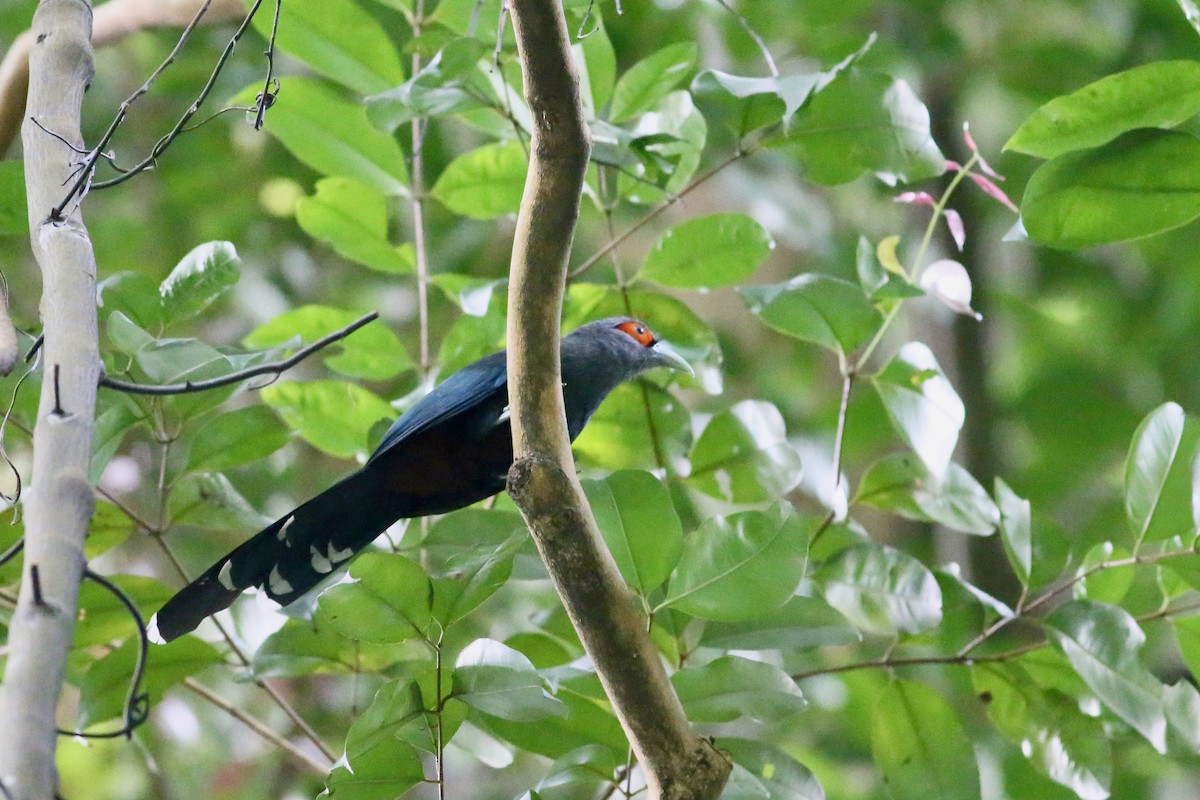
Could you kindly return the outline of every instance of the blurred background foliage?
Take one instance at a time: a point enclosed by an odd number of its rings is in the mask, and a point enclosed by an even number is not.
[[[389,399],[401,410],[422,384],[501,345],[503,288],[514,221],[503,153],[493,153],[496,187],[442,183],[456,158],[506,134],[504,118],[464,107],[429,121],[421,141],[429,270],[429,363],[423,363],[412,244],[412,202],[399,193],[357,218],[393,248],[374,269],[314,233],[321,196],[366,202],[354,185],[336,187],[283,137],[256,132],[234,111],[180,137],[152,172],[86,198],[84,209],[103,281],[123,272],[101,312],[107,367],[147,382],[167,382],[179,364],[138,359],[138,327],[158,338],[195,337],[238,363],[300,334],[308,341],[376,308],[387,331],[348,341],[341,366],[313,357],[260,395],[242,391],[147,402],[103,393],[97,465],[101,489],[140,520],[102,503],[108,522],[102,567],[180,585],[168,559],[145,531],[161,532],[191,575],[264,521],[331,483],[377,440]],[[875,357],[881,365],[907,340],[926,342],[967,408],[955,458],[987,490],[999,476],[1033,507],[1041,588],[1115,541],[1126,526],[1124,470],[1138,421],[1170,399],[1191,410],[1199,406],[1200,233],[1194,223],[1136,242],[1062,251],[1003,238],[1017,219],[1007,208],[966,184],[951,199],[968,235],[963,253],[982,323],[923,296],[906,303]],[[635,285],[629,302],[701,365],[697,381],[670,388],[686,411],[654,384],[624,389],[576,446],[587,476],[630,466],[686,475],[704,456],[703,439],[741,401],[767,401],[779,412],[739,405],[750,432],[780,432],[805,465],[805,483],[769,484],[783,454],[737,499],[741,508],[785,493],[809,520],[822,518],[821,481],[828,485],[843,380],[828,350],[769,330],[729,284],[765,286],[815,272],[856,282],[858,244],[900,235],[900,262],[911,263],[929,210],[893,201],[899,189],[870,176],[830,181],[800,148],[784,145],[739,158],[596,264],[572,289],[565,316],[570,324],[622,310],[618,276],[632,275],[668,227],[711,214],[737,212],[753,218],[773,243],[747,277],[692,285],[665,277],[666,291]],[[1102,77],[1150,61],[1194,58],[1200,40],[1174,0],[844,0],[840,3],[757,0],[734,5],[786,75],[830,68],[877,36],[856,66],[904,79],[929,110],[933,138],[946,157],[965,164],[964,121],[1015,201],[1040,161],[1001,147],[1035,108]],[[1021,735],[993,720],[979,696],[999,692],[982,672],[956,667],[877,669],[822,674],[824,668],[890,652],[897,615],[872,636],[870,619],[815,625],[825,607],[796,614],[812,637],[773,661],[800,680],[809,707],[799,713],[773,695],[779,713],[719,729],[721,735],[777,744],[807,767],[829,798],[909,797],[874,725],[905,703],[930,710],[910,736],[952,750],[954,727],[939,724],[942,709],[970,734],[982,797],[1193,797],[1199,789],[1193,748],[1172,746],[1164,757],[1110,712],[1063,710],[1073,764],[1112,766],[1101,790],[1079,777],[1053,782],[1021,754]],[[155,713],[129,742],[62,741],[63,797],[307,797],[324,783],[192,690],[154,691]],[[159,667],[163,689],[194,673],[233,705],[316,752],[249,675],[272,682],[335,750],[383,681],[416,674],[419,646],[330,643],[336,668],[314,670],[260,651],[251,670],[211,665],[218,651],[195,639],[176,674]],[[590,25],[604,24],[616,76],[670,44],[694,44],[680,89],[700,70],[767,77],[763,55],[737,17],[713,2],[659,2],[596,6]],[[278,62],[280,119],[309,91],[353,99],[387,90],[391,58],[401,81],[466,27],[476,4],[467,0],[431,2],[429,26],[413,41],[406,0],[352,4],[404,54],[374,60],[357,92],[324,79],[282,24]],[[540,667],[561,665],[578,647],[527,549],[509,543],[510,516],[484,539],[523,581],[456,625],[455,648],[479,636],[506,641]],[[999,538],[966,537],[936,525],[856,504],[852,512],[876,543],[898,548],[930,566],[958,562],[963,579],[1011,605],[1023,594]],[[517,797],[547,773],[546,748],[522,722],[463,729],[447,756],[448,797]],[[202,28],[132,112],[110,146],[123,164],[149,151],[204,84],[231,28]],[[162,60],[178,36],[166,30],[141,33],[97,52],[97,75],[84,105],[84,137],[95,142],[116,108]],[[146,311],[122,337],[114,308],[127,317],[199,244],[232,241],[239,261],[232,291],[189,288],[199,313]],[[853,489],[879,457],[904,450],[879,395],[862,382],[848,404],[842,466]],[[594,200],[612,194],[594,169],[575,240],[576,266],[643,217],[662,189],[615,181],[625,198],[607,219]],[[941,572],[941,626],[903,641],[916,652],[954,652],[990,619]],[[0,236],[0,255],[18,328],[37,331],[38,276],[24,236]],[[262,80],[265,10],[216,83],[208,113]],[[697,478],[667,484],[685,531],[728,510],[728,486]],[[1143,614],[1176,595],[1160,574],[1139,572],[1123,590],[1093,588],[1090,595]],[[1148,623],[1141,660],[1168,684],[1188,673],[1170,625]],[[119,706],[89,698],[85,673],[99,652],[81,646],[67,725],[110,720]],[[853,572],[854,533],[835,524],[812,554],[818,588],[834,571]],[[1061,655],[1025,665],[1058,703],[1087,696]],[[25,471],[37,376],[20,393],[7,447]],[[704,129],[700,175],[735,153],[736,137],[713,115]],[[236,639],[251,654],[279,622],[243,600]],[[678,664],[697,628],[683,616],[663,615],[663,651]],[[34,2],[11,0],[0,7],[0,49],[28,27]],[[485,524],[472,520],[421,533],[450,552]],[[498,4],[479,8],[477,60],[489,56]],[[164,599],[165,586],[129,580],[128,590],[149,613]],[[643,402],[656,405],[667,432],[655,448],[647,445]],[[391,139],[409,162],[394,165],[408,181],[414,144],[404,121]],[[707,624],[717,648],[759,650],[718,625]],[[319,320],[322,311],[264,328],[283,313],[313,304],[342,310]],[[577,705],[598,695],[580,676],[560,676]],[[953,175],[922,176],[908,187],[939,197]],[[954,243],[940,225],[926,260],[954,256]],[[603,789],[567,783],[544,797],[595,797]],[[503,46],[504,80],[517,81],[510,31]],[[624,746],[607,713],[591,732]],[[973,796],[969,783],[929,790],[939,797]],[[571,2],[571,23],[581,23],[584,4]],[[787,798],[808,777],[769,794]],[[102,628],[90,642],[97,647],[115,638]],[[187,367],[212,367],[207,350]],[[681,610],[710,620],[701,603]],[[710,724],[733,719],[708,708]]]

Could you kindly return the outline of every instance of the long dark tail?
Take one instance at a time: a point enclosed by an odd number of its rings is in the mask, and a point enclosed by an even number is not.
[[[404,515],[403,499],[391,497],[382,489],[379,472],[368,467],[354,473],[275,522],[229,553],[170,599],[156,614],[157,629],[162,641],[170,641],[195,629],[203,619],[229,606],[246,589],[260,585],[270,597],[284,606],[298,598],[369,544],[392,523]]]

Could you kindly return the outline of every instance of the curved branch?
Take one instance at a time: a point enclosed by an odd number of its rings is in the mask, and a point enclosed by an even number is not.
[[[522,512],[549,573],[634,750],[646,778],[650,800],[707,800],[719,796],[732,764],[710,743],[691,731],[631,590],[626,586],[602,540],[575,473],[567,431],[561,387],[559,329],[568,258],[590,149],[589,132],[584,122],[562,8],[557,0],[509,0],[527,98],[533,121],[530,165],[515,234],[508,301],[508,381],[515,459],[508,478],[508,491]]]
[[[261,375],[279,375],[325,347],[347,337],[379,316],[378,311],[373,311],[343,328],[328,335],[299,350],[289,358],[248,368],[226,375],[199,381],[187,381],[181,384],[145,385],[129,382],[102,375],[99,380],[100,386],[133,394],[152,395],[174,395],[215,389]]]

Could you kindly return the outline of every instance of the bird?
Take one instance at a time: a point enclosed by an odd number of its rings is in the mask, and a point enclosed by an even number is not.
[[[501,350],[456,371],[392,423],[364,466],[264,528],[218,561],[164,604],[147,626],[151,639],[164,644],[194,630],[205,618],[230,606],[243,591],[257,586],[283,607],[298,599],[372,543],[387,528],[400,519],[442,514],[477,503],[504,490],[513,455],[507,386],[506,353]],[[574,442],[604,398],[620,384],[658,366],[694,375],[691,365],[669,343],[656,337],[645,323],[632,317],[610,317],[585,324],[561,339],[562,388],[568,432]]]

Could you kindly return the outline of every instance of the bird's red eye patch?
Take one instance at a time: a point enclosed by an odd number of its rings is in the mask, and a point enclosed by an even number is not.
[[[657,342],[656,338],[646,326],[639,322],[633,321],[625,321],[615,327],[627,334],[644,347],[651,347]]]

